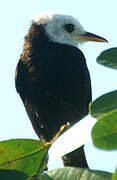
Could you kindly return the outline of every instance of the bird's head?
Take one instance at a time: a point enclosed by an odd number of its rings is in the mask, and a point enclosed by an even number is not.
[[[81,43],[87,41],[105,42],[107,42],[107,40],[101,37],[91,33],[87,32],[79,22],[78,20],[73,17],[68,15],[64,15],[59,13],[47,13],[43,14],[37,15],[33,18],[33,22],[39,24],[44,25],[45,29],[45,33],[46,32],[48,36],[50,41],[58,42],[60,43],[67,44],[75,46],[77,46]]]

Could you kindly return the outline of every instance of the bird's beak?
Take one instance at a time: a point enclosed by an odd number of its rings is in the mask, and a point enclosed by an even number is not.
[[[84,33],[86,34],[80,35],[81,40],[82,39],[88,41],[102,42],[109,42],[107,40],[102,37],[99,36],[91,33],[89,32]]]

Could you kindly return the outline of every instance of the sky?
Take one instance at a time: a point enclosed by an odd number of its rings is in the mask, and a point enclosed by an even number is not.
[[[96,57],[105,49],[117,46],[117,35],[116,37],[117,30],[117,26],[116,22],[117,16],[117,9],[116,11],[117,4],[117,0],[74,0],[32,0],[22,0],[18,1],[14,0],[5,0],[0,2],[0,44],[1,48],[0,57],[0,119],[0,140],[12,139],[21,138],[27,138],[38,139],[32,127],[18,94],[16,93],[14,80],[15,74],[15,70],[19,55],[22,53],[24,40],[23,39],[29,28],[31,23],[30,21],[30,17],[36,14],[49,11],[50,12],[60,12],[71,15],[78,19],[85,29],[90,32],[94,33],[103,37],[107,39],[110,43],[103,43],[89,42],[80,47],[84,54],[87,60],[87,64],[89,69],[92,83],[93,100],[105,93],[117,89],[116,79],[117,71],[102,66],[96,63]],[[86,144],[85,149],[87,159],[89,165],[91,169],[105,170],[106,171],[113,172],[117,166],[117,151],[105,151],[99,150],[93,146],[91,141]]]

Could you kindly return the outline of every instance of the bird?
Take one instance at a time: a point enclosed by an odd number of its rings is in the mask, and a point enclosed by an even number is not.
[[[72,16],[60,13],[55,13],[47,12],[45,13],[39,14],[33,17],[29,30],[24,38],[24,42],[23,51],[18,61],[16,68],[15,79],[15,83],[16,89],[19,94],[21,98],[29,118],[36,133],[40,139],[44,142],[51,141],[51,140],[59,130],[61,126],[69,122],[71,126],[80,120],[89,113],[89,104],[92,99],[92,95],[91,80],[85,57],[83,53],[79,48],[79,44],[89,41],[103,42],[107,42],[107,40],[99,36],[89,32],[85,30],[78,20]],[[63,161],[65,166],[88,167],[85,155],[83,145],[82,147],[74,151],[63,157]]]

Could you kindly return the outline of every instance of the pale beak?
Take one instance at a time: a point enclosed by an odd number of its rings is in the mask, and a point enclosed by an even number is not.
[[[80,35],[80,38],[87,41],[91,41],[102,42],[109,42],[107,40],[102,37],[99,36],[91,33],[89,32],[84,33],[86,34]]]

